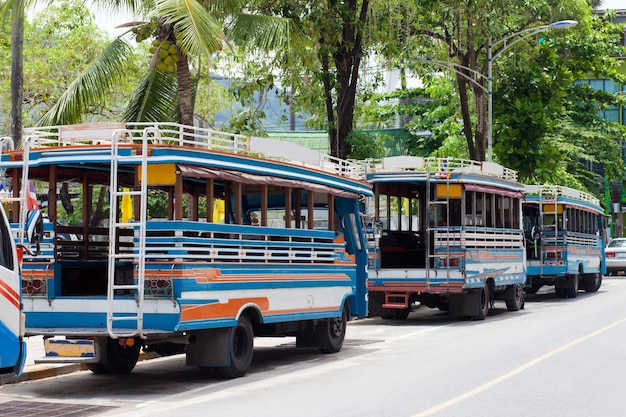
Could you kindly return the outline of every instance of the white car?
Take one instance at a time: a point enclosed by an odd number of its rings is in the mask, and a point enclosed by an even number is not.
[[[605,249],[606,264],[607,274],[611,275],[620,271],[626,272],[626,238],[613,238],[609,243]]]

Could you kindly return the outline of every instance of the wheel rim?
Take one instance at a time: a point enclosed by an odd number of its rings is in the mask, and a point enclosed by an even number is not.
[[[486,311],[488,309],[489,299],[488,293],[487,286],[485,286],[482,292],[481,299],[481,309],[482,311]]]
[[[517,285],[516,296],[516,302],[521,306],[523,298],[523,292],[524,294],[523,286],[520,284]]]
[[[243,358],[247,354],[248,338],[247,334],[243,326],[236,326],[235,333],[233,339],[233,344],[232,348],[233,354],[236,358]]]
[[[343,332],[344,323],[343,316],[342,317],[336,318],[331,320],[330,327],[330,335],[335,338],[337,338],[341,336]]]

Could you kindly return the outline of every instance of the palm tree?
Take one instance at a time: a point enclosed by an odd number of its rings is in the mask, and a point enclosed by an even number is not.
[[[132,32],[137,40],[153,39],[153,57],[146,75],[136,89],[123,116],[125,121],[174,121],[193,126],[193,110],[194,84],[190,69],[190,59],[210,55],[228,45],[227,39],[251,48],[274,49],[289,44],[291,20],[287,19],[241,13],[245,5],[245,0],[207,1],[203,3],[193,0],[147,0],[139,4],[131,0],[126,5],[118,0],[111,0],[108,6],[116,8],[124,7],[146,18],[142,21],[123,24],[130,29],[114,39],[111,43],[68,88],[58,101],[39,121],[39,125],[69,124],[79,122],[86,109],[103,98],[104,93],[115,86],[117,80],[124,75],[125,64],[129,58],[132,47],[125,38]]]
[[[11,101],[12,105],[11,112],[11,136],[15,146],[20,146],[22,137],[22,112],[23,90],[23,61],[22,57],[23,53],[24,25],[24,0],[9,0],[4,3],[0,9],[0,18],[3,20],[10,18],[11,22]]]

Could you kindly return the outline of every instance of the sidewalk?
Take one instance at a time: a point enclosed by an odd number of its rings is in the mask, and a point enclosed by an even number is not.
[[[45,357],[45,352],[43,340],[43,336],[33,336],[25,338],[27,346],[27,353],[25,365],[22,374],[18,377],[10,377],[0,378],[0,385],[7,383],[14,383],[51,377],[65,374],[87,369],[86,366],[77,363],[55,364],[36,364],[35,360]]]

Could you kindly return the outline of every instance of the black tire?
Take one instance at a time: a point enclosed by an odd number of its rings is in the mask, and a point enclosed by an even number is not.
[[[338,352],[342,348],[345,337],[346,330],[349,317],[349,312],[347,306],[344,306],[341,316],[324,320],[323,322],[319,323],[316,330],[316,334],[319,345],[319,350],[323,353],[329,354]]]
[[[103,374],[107,374],[107,372],[104,367],[105,366],[101,363],[87,363],[86,365],[88,369],[89,370],[93,373],[98,375]]]
[[[567,298],[568,294],[567,292],[567,288],[559,288],[555,287],[555,293],[558,299],[559,298]]]
[[[410,307],[405,309],[396,309],[394,316],[395,319],[398,320],[406,320],[411,311]]]
[[[489,310],[490,298],[490,293],[489,289],[486,284],[481,291],[481,295],[479,298],[478,313],[474,317],[475,320],[484,320],[487,316]]]
[[[524,292],[527,294],[536,294],[539,290],[541,288],[541,284],[540,286],[532,285],[533,286],[526,287],[524,288]]]
[[[245,375],[252,361],[253,354],[254,336],[252,325],[247,315],[242,315],[237,325],[233,327],[230,333],[230,366],[218,368],[219,372],[222,377],[231,379],[241,377]]]
[[[393,320],[391,319],[399,320],[403,320],[407,319],[408,315],[409,315],[411,311],[410,307],[405,309],[397,309],[393,310],[393,314],[384,314],[380,317],[386,320]]]
[[[570,275],[570,278],[573,279],[572,285],[566,289],[567,297],[570,298],[576,298],[578,294],[579,284],[579,276],[577,275]]]
[[[585,292],[597,292],[601,286],[602,282],[602,273],[597,273],[595,274],[591,274],[585,277],[583,281],[583,288]]]
[[[95,373],[100,373],[98,371],[103,370],[105,374],[114,374],[118,375],[129,374],[134,368],[138,360],[141,347],[142,346],[136,343],[132,346],[121,346],[118,339],[109,338],[107,341],[107,354],[106,361],[101,364],[91,364],[94,365],[101,365],[101,369],[97,366],[92,367],[97,370],[95,371],[91,368],[88,368]]]
[[[218,367],[204,366],[199,366],[199,371],[202,376],[211,377],[217,377],[221,376]]]
[[[518,311],[523,308],[524,302],[524,292],[522,284],[516,284],[513,291],[514,293],[513,297],[505,300],[506,306],[508,311]]]

